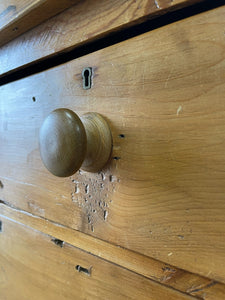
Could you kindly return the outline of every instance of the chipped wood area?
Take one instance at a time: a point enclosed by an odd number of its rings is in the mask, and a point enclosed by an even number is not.
[[[44,234],[39,231],[20,224],[4,217],[0,217],[3,222],[3,230],[0,234],[0,278],[1,298],[9,300],[21,299],[25,300],[56,299],[64,300],[71,299],[137,299],[156,300],[164,299],[173,300],[177,299],[186,300],[194,298],[173,289],[161,285],[144,277],[78,249],[66,243],[62,245],[54,240],[51,236]]]
[[[128,250],[92,237],[90,236],[55,223],[8,206],[2,203],[0,206],[0,218],[3,230],[7,224],[6,220],[10,220],[19,224],[23,224],[33,229],[48,235],[52,236],[48,242],[52,242],[62,249],[67,243],[87,252],[128,270],[130,270],[154,281],[189,295],[197,297],[199,299],[209,300],[218,299],[224,299],[225,291],[225,285],[219,282],[200,276],[153,259]],[[89,267],[85,269],[86,274],[91,272]]]
[[[84,213],[86,220],[84,220],[85,225],[87,223],[90,231],[94,232],[95,222],[99,223],[101,221],[106,221],[110,210],[110,205],[112,202],[112,195],[115,191],[116,183],[121,181],[113,174],[112,170],[112,166],[105,169],[98,173],[92,173],[79,170],[75,175],[71,176],[71,196],[72,202],[76,204]]]
[[[14,1],[6,0],[2,0],[0,4],[0,46],[1,46],[25,32],[51,17],[75,4],[79,0],[62,0],[58,1],[50,0],[12,0]]]
[[[117,1],[107,0],[88,0],[84,1],[79,1],[75,6],[47,21],[0,48],[0,76],[12,71],[21,67],[54,55],[70,50],[90,41],[96,40],[105,35],[111,32],[143,22],[145,20],[170,11],[196,3],[203,1],[203,0],[145,0],[121,0]],[[4,43],[10,39],[14,38],[18,33],[22,34],[22,28],[17,25],[18,29],[13,31],[9,34],[6,29],[7,36],[1,37],[4,32],[0,33],[0,44]],[[53,1],[54,6],[56,2],[60,5],[67,3],[73,4],[78,1],[64,1],[59,1]],[[31,1],[23,0],[26,3]],[[44,2],[42,1],[32,1],[35,2]],[[22,2],[18,0],[14,2]],[[29,23],[26,25],[33,25]]]

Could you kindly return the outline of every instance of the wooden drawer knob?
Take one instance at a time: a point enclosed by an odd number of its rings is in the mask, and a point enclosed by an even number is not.
[[[80,169],[91,172],[97,172],[101,170],[107,162],[109,160],[112,148],[112,138],[110,129],[105,119],[97,113],[88,113],[79,118],[76,113],[68,109],[60,108],[50,113],[44,121],[40,130],[39,141],[40,152],[42,160],[47,169],[53,174],[60,177],[65,177],[70,176]]]

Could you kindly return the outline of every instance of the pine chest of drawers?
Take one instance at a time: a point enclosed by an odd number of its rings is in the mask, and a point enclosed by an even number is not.
[[[225,253],[225,106],[224,102],[225,86],[225,7],[221,4],[204,11],[204,3],[181,9],[181,5],[191,5],[194,1],[176,1],[173,8],[177,13],[166,13],[170,4],[147,1],[94,1],[84,1],[42,24],[7,44],[1,48],[0,127],[0,225],[0,287],[1,299],[225,299],[225,273],[224,269]],[[57,108],[71,109],[79,116],[89,112],[96,112],[102,115],[109,125],[112,134],[113,146],[109,162],[98,172],[88,172],[81,169],[69,177],[58,177],[51,174],[45,167],[41,159],[39,148],[39,132],[45,118]],[[84,70],[89,70],[90,87],[85,88]],[[158,10],[164,15],[148,21]],[[73,29],[69,19],[79,27]],[[186,19],[181,14],[190,14]]]

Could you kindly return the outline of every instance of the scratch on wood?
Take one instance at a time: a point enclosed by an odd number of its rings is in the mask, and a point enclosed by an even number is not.
[[[217,282],[215,281],[211,281],[210,283],[205,285],[205,284],[200,285],[198,286],[194,286],[186,290],[186,292],[191,294],[199,292],[209,288],[217,284]]]
[[[179,106],[177,110],[177,117],[181,111],[182,113],[182,106]]]
[[[13,178],[2,176],[1,177],[2,179],[6,181],[10,181],[15,183],[16,184],[20,184],[22,185],[34,187],[40,189],[51,193],[55,193],[55,192],[39,185],[34,185],[36,184],[20,181],[18,180]],[[67,198],[65,196],[61,195],[59,195],[63,198]]]
[[[174,68],[174,66],[172,65],[168,74],[167,78],[165,82],[164,88],[167,88],[169,80],[171,79],[173,70]]]
[[[0,205],[4,205],[9,208],[16,212],[18,212],[33,218],[33,219],[37,219],[41,220],[42,219],[46,221],[48,224],[49,222],[51,223],[58,227],[63,228],[65,228],[65,226],[61,224],[54,221],[50,221],[44,217],[42,216],[38,216],[30,212],[24,210],[13,205],[13,204],[1,199],[0,200]],[[21,224],[28,227],[30,226],[24,224],[19,221],[14,220],[15,223]],[[8,217],[4,216],[2,217],[9,219]],[[32,226],[32,230],[37,230],[33,228]],[[1,212],[0,215],[2,215]]]
[[[160,9],[160,7],[157,0],[154,0],[154,2],[157,8]]]
[[[163,277],[160,278],[160,282],[164,283],[169,281],[170,279],[174,278],[175,275],[176,277],[177,270],[167,265],[165,265],[162,269],[164,273]]]
[[[168,271],[174,273],[176,272],[176,269],[174,269],[169,266],[166,266],[161,269],[165,272]]]
[[[44,217],[45,217],[45,209],[41,208],[36,204],[32,202],[29,202],[27,203],[29,208],[34,214],[37,213],[41,216]]]

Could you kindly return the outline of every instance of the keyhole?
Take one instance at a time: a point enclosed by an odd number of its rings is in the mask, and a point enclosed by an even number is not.
[[[88,67],[89,68],[84,68],[82,73],[83,81],[83,87],[86,91],[86,89],[90,89],[91,87],[92,81],[91,83],[92,75],[92,69]]]
[[[86,69],[84,73],[85,87],[88,87],[89,85],[89,71],[87,70]]]

